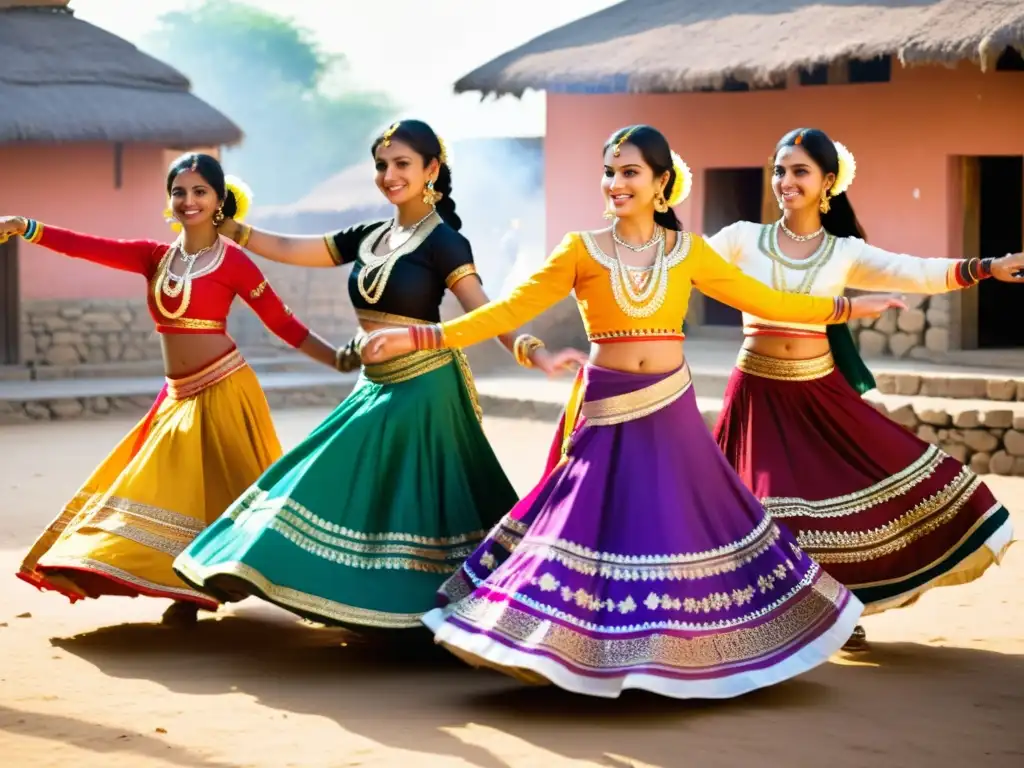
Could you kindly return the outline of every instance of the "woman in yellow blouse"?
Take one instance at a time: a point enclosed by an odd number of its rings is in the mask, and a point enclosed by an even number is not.
[[[468,346],[522,325],[574,291],[594,350],[584,372],[582,402],[567,409],[565,444],[558,464],[497,526],[441,591],[443,606],[423,617],[438,641],[472,664],[493,667],[530,682],[549,682],[579,693],[616,698],[626,688],[641,688],[676,698],[725,698],[779,682],[821,664],[847,640],[863,609],[859,601],[798,549],[793,538],[777,527],[727,464],[702,421],[683,356],[682,331],[691,286],[736,307],[780,319],[833,323],[878,313],[900,303],[889,297],[814,297],[776,292],[723,261],[701,238],[684,231],[671,209],[690,191],[689,171],[660,132],[643,125],[617,131],[605,145],[603,188],[614,224],[602,232],[568,234],[542,268],[504,300],[493,302],[450,323],[370,334],[363,359],[383,360],[418,349]]]

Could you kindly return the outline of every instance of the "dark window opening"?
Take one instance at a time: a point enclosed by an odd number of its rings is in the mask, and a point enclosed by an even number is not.
[[[891,56],[880,56],[869,60],[851,60],[848,65],[848,80],[849,84],[862,83],[885,83],[891,80]]]
[[[1024,71],[1024,55],[1018,50],[1011,47],[1007,47],[997,61],[996,66],[996,71]]]

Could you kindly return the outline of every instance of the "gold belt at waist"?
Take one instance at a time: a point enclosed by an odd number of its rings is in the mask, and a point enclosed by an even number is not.
[[[449,349],[421,350],[412,352],[381,363],[365,364],[363,368],[364,375],[372,382],[380,384],[398,384],[426,374],[439,369],[451,363],[454,358],[453,351]]]
[[[204,390],[216,384],[247,365],[238,349],[234,349],[196,373],[181,377],[166,377],[167,397],[174,400],[183,400],[197,395]]]
[[[692,384],[692,378],[688,367],[685,364],[682,368],[656,383],[635,391],[598,400],[584,402],[581,408],[581,414],[587,426],[609,426],[640,419],[656,412],[672,404],[688,391]]]
[[[782,381],[809,381],[829,375],[835,368],[833,356],[829,352],[814,358],[799,360],[770,357],[742,349],[739,354],[736,365],[738,369],[746,373],[764,378]]]

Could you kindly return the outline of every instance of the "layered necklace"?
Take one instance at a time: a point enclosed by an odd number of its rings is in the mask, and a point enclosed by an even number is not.
[[[763,227],[759,245],[761,251],[772,260],[772,286],[778,291],[805,294],[809,293],[820,271],[833,255],[836,241],[835,237],[827,233],[813,253],[805,259],[799,260],[790,259],[782,253],[779,243],[779,229],[789,234],[781,220],[774,224]],[[786,278],[786,270],[793,270],[804,275],[798,284],[791,289]],[[810,236],[803,236],[803,243],[825,230],[821,229],[817,234]]]
[[[683,232],[678,233],[676,245],[670,254],[666,254],[664,230],[658,226],[649,241],[638,247],[621,240],[614,225],[612,231],[613,243],[638,253],[656,245],[654,264],[648,267],[631,267],[620,260],[616,246],[614,256],[607,255],[600,248],[589,233],[584,234],[584,243],[591,256],[608,270],[614,300],[622,312],[630,318],[639,319],[649,317],[657,312],[663,304],[667,295],[669,271],[688,253],[689,235]]]
[[[397,216],[392,221],[384,237],[365,237],[360,245],[359,255],[362,266],[357,276],[357,289],[364,300],[369,304],[376,304],[382,297],[392,270],[399,259],[419,245],[420,239],[414,237],[418,229],[433,218],[435,222],[441,221],[433,209],[422,218],[408,227],[400,227]],[[373,251],[373,242],[379,243],[386,239],[390,249],[385,253],[378,255]],[[393,241],[404,235],[404,239],[396,247],[390,247]]]
[[[156,306],[162,315],[168,319],[177,319],[186,314],[190,304],[193,280],[213,271],[220,264],[224,251],[224,242],[219,236],[214,243],[193,253],[186,251],[182,235],[170,246],[161,263],[154,281],[154,298]],[[197,259],[209,251],[215,254],[207,266],[197,271],[194,269]],[[178,308],[169,312],[163,304],[163,296],[181,299]],[[173,273],[171,266],[178,253],[185,265],[183,273],[179,276]]]

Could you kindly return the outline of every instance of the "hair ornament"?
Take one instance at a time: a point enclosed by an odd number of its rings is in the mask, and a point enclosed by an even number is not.
[[[440,148],[439,161],[441,164],[450,166],[450,157],[447,145],[443,138],[436,136]]]
[[[391,138],[400,126],[400,121],[391,125],[383,134],[381,143],[386,148],[390,146]]]
[[[671,189],[667,191],[666,197],[666,201],[669,207],[675,207],[684,201],[689,195],[692,190],[692,173],[689,167],[675,151],[670,151],[675,178]]]
[[[225,175],[225,182],[226,193],[230,192],[234,194],[236,205],[236,212],[232,219],[240,223],[244,220],[250,210],[253,196],[251,188],[239,178],[231,175]]]
[[[854,180],[856,173],[856,162],[854,156],[847,147],[838,141],[833,142],[838,158],[838,170],[835,180],[829,193],[832,198],[847,191]]]
[[[628,139],[636,129],[636,127],[631,127],[625,131],[615,143],[613,149],[613,156],[618,157],[620,156],[621,149],[621,145],[627,141]]]

